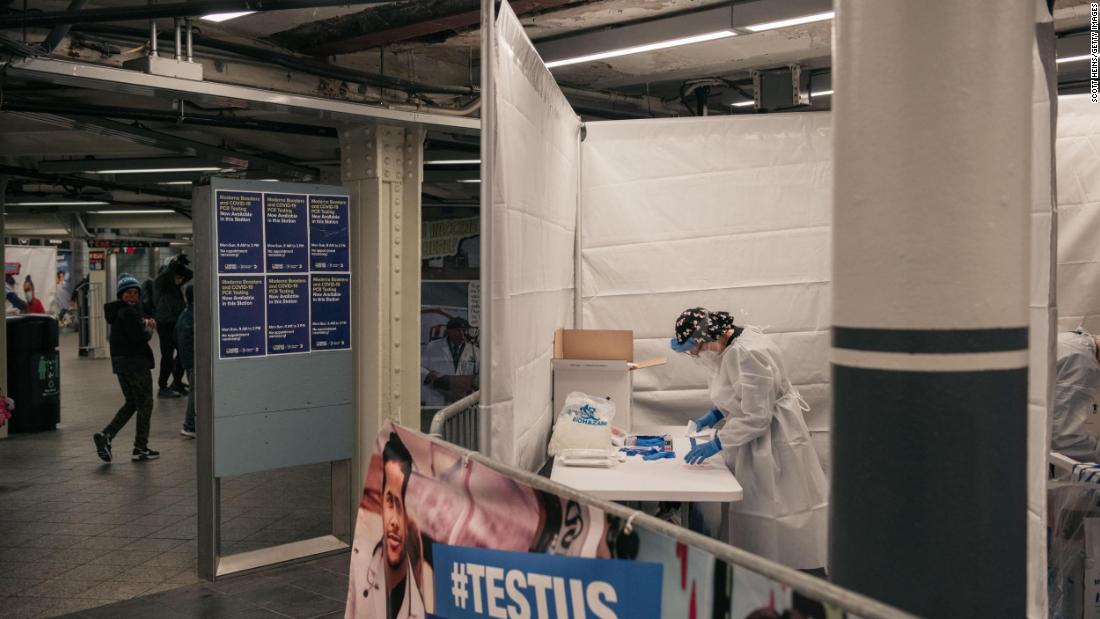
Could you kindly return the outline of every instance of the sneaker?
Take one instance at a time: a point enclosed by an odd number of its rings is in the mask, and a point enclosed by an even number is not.
[[[134,448],[132,454],[132,461],[158,460],[160,453],[147,447],[145,448]]]
[[[196,432],[193,430],[189,430],[183,427],[180,432],[181,435],[188,438],[196,438]]]
[[[190,390],[189,386],[182,383],[180,383],[172,386],[170,389],[182,395],[187,395]]]
[[[158,398],[177,398],[181,397],[181,394],[173,389],[165,387],[166,388],[160,388],[158,392]]]
[[[111,441],[110,437],[102,432],[98,432],[93,435],[93,440],[96,448],[97,454],[103,462],[111,462],[112,458],[111,447]]]

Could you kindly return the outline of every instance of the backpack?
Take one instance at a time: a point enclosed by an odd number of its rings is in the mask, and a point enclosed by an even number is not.
[[[148,279],[143,282],[141,289],[141,296],[140,301],[143,307],[143,314],[147,316],[151,316],[155,314],[155,304],[154,283],[152,279]]]

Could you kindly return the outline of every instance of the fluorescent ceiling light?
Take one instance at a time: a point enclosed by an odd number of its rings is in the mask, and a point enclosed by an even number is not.
[[[204,166],[200,167],[159,168],[135,169],[120,169],[98,170],[88,170],[82,172],[86,174],[132,174],[155,173],[199,172],[219,171],[223,168],[210,166]]]
[[[451,160],[435,160],[425,161],[425,164],[434,165],[475,165],[481,163],[480,159],[455,159]]]
[[[255,13],[255,11],[241,11],[239,12],[230,12],[209,14],[201,17],[202,20],[219,23],[247,15]]]
[[[830,20],[834,18],[835,13],[832,11],[820,13],[782,20],[757,24],[743,27],[747,30],[754,32],[758,32],[814,22]]]
[[[1091,59],[1091,54],[1083,54],[1085,55],[1072,56],[1068,57],[1058,58],[1056,61],[1057,64],[1082,61]]]
[[[834,90],[825,90],[823,91],[811,92],[811,97],[824,97],[833,95]],[[730,104],[731,107],[745,107],[753,105],[755,102],[752,100],[748,100],[746,101],[742,101]]]
[[[104,201],[22,201],[20,202],[9,202],[5,206],[97,206],[108,205],[111,203]]]
[[[160,182],[157,184],[164,185],[192,185],[194,181],[168,181]]]
[[[461,179],[456,181],[456,182],[461,183],[479,183],[482,181],[479,179]]]
[[[721,39],[737,35],[729,29],[715,32],[623,48],[544,63],[547,68],[551,68],[568,65],[646,52]]]
[[[168,214],[175,213],[175,211],[164,209],[150,209],[146,210],[116,210],[94,211],[90,211],[89,214],[102,215],[124,215],[147,214]]]

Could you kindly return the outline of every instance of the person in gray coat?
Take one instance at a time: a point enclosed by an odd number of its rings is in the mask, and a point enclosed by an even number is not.
[[[193,273],[187,266],[190,262],[185,254],[181,254],[171,260],[160,272],[154,282],[155,314],[161,354],[158,381],[159,388],[158,397],[165,398],[174,398],[186,393],[188,389],[182,384],[183,368],[176,355],[176,322],[185,305],[181,286],[191,280]],[[173,380],[170,387],[168,382],[170,376]]]

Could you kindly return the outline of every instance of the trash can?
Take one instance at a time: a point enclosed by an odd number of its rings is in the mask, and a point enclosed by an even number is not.
[[[8,425],[10,433],[46,431],[55,429],[60,420],[60,368],[58,348],[58,321],[50,315],[21,315],[7,317],[7,362],[8,394],[17,404]]]

